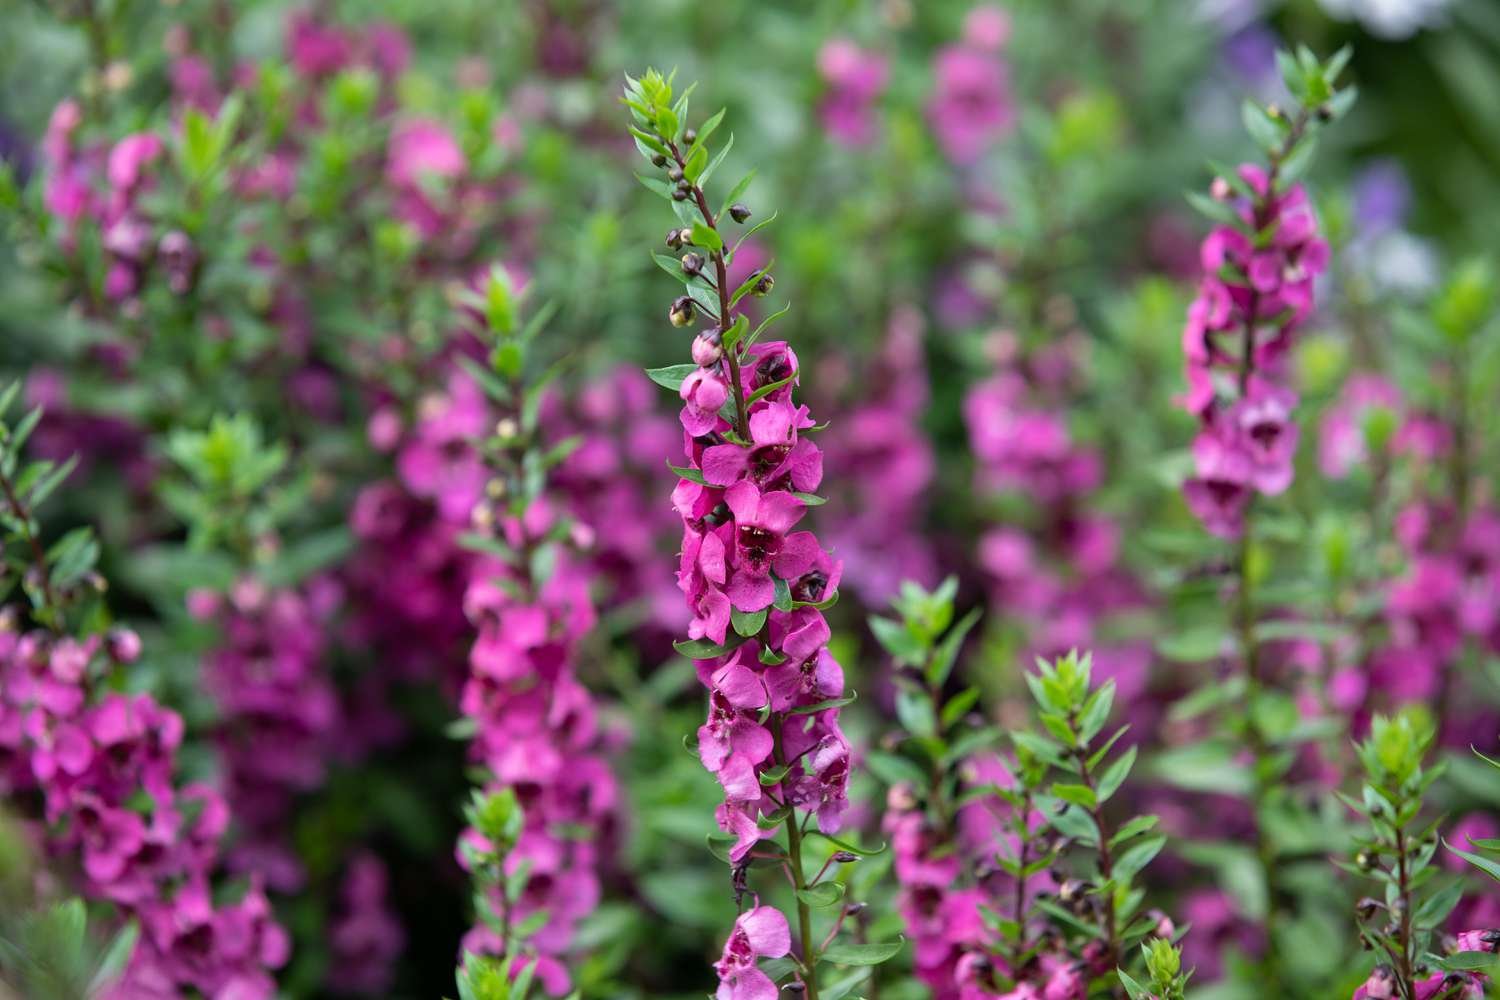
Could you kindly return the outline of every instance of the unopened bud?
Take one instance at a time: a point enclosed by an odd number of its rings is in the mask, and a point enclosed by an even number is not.
[[[1231,187],[1229,183],[1221,177],[1217,177],[1211,182],[1209,190],[1210,195],[1214,200],[1221,201],[1227,201],[1231,194]]]
[[[752,294],[758,297],[767,295],[774,287],[774,279],[769,273],[761,276],[752,289]]]
[[[675,250],[680,249],[683,244],[681,236],[683,230],[677,228],[673,228],[666,233],[665,242],[668,248]]]
[[[1358,917],[1362,921],[1370,919],[1376,912],[1384,907],[1384,904],[1370,897],[1363,897],[1355,904],[1355,910]]]
[[[657,153],[652,158],[651,162],[658,168],[665,166],[667,162],[667,157],[661,153]]]
[[[723,356],[721,334],[717,331],[708,331],[697,336],[693,342],[691,352],[694,363],[702,367],[707,367],[717,364]]]
[[[699,275],[702,271],[705,261],[701,255],[694,253],[689,253],[682,256],[681,261],[681,266],[684,273],[691,277]]]
[[[867,908],[867,904],[861,901],[848,904],[845,908],[846,914],[853,916],[861,913]]]
[[[676,201],[685,201],[688,196],[687,190],[679,186],[672,191],[672,198]]]
[[[806,989],[805,984],[799,980],[793,980],[782,987],[783,991],[790,994],[799,995],[803,994]]]
[[[737,202],[730,206],[729,213],[732,219],[737,223],[743,223],[750,217],[752,213],[748,206]]]
[[[673,301],[669,309],[669,319],[673,326],[684,327],[692,323],[694,316],[694,306],[692,300],[687,296],[681,296]]]
[[[690,128],[685,130],[683,137],[684,142],[690,145],[696,142],[697,136],[696,130]]]
[[[859,860],[858,856],[851,852],[841,850],[832,855],[832,859],[835,863],[844,864],[855,862]]]
[[[106,635],[106,643],[109,656],[117,662],[126,664],[134,662],[139,656],[141,652],[141,641],[137,633],[130,629],[121,627],[113,629]]]
[[[519,424],[513,417],[503,417],[495,424],[495,434],[503,442],[511,441],[519,435]]]
[[[684,178],[684,173],[681,167],[675,165],[668,170],[668,176],[671,181],[676,182],[681,182]]]

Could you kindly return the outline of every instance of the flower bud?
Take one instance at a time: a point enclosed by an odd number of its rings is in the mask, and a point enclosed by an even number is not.
[[[669,230],[665,238],[665,242],[669,249],[680,249],[683,244],[681,236],[683,230],[676,228]]]
[[[741,203],[737,202],[729,207],[729,213],[732,219],[737,223],[744,223],[752,214],[748,206]]]
[[[683,142],[690,145],[696,142],[697,135],[696,130],[690,128],[685,130],[683,137]]]
[[[764,296],[774,289],[774,279],[769,273],[761,276],[752,289],[752,294],[758,297]]]
[[[691,353],[694,363],[702,367],[707,367],[717,364],[723,356],[721,336],[718,331],[708,331],[698,335],[692,345]]]
[[[692,300],[687,296],[681,296],[673,301],[669,309],[669,320],[674,327],[685,327],[693,322],[694,314],[694,306]]]
[[[667,158],[663,153],[657,153],[652,158],[651,162],[658,168],[666,166]]]
[[[844,864],[850,863],[858,861],[858,856],[851,852],[842,850],[835,853],[831,858],[835,863]]]
[[[1369,897],[1363,897],[1356,903],[1355,910],[1358,917],[1362,921],[1369,920],[1378,910],[1384,908],[1384,904],[1379,901]]]
[[[688,191],[684,188],[680,186],[672,190],[672,198],[676,201],[685,201],[688,196]]]
[[[701,255],[694,253],[687,253],[681,259],[681,266],[684,273],[691,277],[699,275],[702,271],[705,261]]]
[[[126,664],[134,662],[139,656],[141,652],[141,641],[138,635],[133,630],[126,628],[114,628],[106,635],[106,646],[109,656],[118,663]]]
[[[1225,201],[1229,199],[1232,191],[1231,187],[1227,181],[1221,177],[1215,177],[1210,186],[1209,191],[1210,195],[1214,200],[1221,201]]]
[[[680,182],[684,180],[684,173],[681,167],[675,165],[668,170],[668,178],[674,182]]]

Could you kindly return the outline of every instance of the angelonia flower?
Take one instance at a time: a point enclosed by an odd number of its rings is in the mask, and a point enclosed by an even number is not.
[[[965,23],[963,39],[938,51],[933,63],[934,88],[927,105],[927,118],[943,153],[953,164],[966,167],[976,162],[993,143],[1014,128],[1016,116],[1007,63],[1002,53],[1009,38],[1009,17],[1000,7],[985,5],[971,11]]]
[[[289,937],[274,920],[258,876],[235,902],[216,902],[211,881],[219,862],[219,845],[231,818],[224,800],[211,786],[179,783],[178,753],[183,735],[182,718],[147,695],[104,691],[111,656],[127,662],[140,652],[139,639],[127,632],[78,638],[41,631],[18,632],[9,614],[0,633],[0,788],[9,796],[35,791],[42,802],[46,849],[54,856],[78,858],[81,891],[89,898],[114,903],[121,915],[139,920],[140,933],[121,980],[106,995],[117,1000],[169,1000],[189,994],[269,1000],[276,994],[272,972],[288,959]]]
[[[839,37],[825,42],[817,56],[817,69],[827,89],[818,109],[823,126],[840,144],[857,147],[867,145],[875,138],[877,125],[875,107],[888,82],[889,74],[888,60],[884,55],[862,48],[850,39]]]
[[[795,776],[782,785],[794,804],[815,812],[823,832],[837,833],[846,806],[850,748],[838,724],[837,707],[805,713],[796,711],[843,697],[843,670],[826,647],[831,633],[820,607],[836,595],[843,568],[809,530],[797,530],[823,474],[821,450],[806,433],[815,423],[792,396],[801,379],[798,358],[785,342],[764,342],[750,347],[739,366],[740,394],[761,397],[747,408],[748,443],[730,439],[731,423],[716,410],[707,421],[696,401],[708,383],[722,403],[728,392],[720,366],[699,369],[682,384],[684,451],[692,478],[680,478],[671,500],[682,521],[683,539],[677,580],[692,615],[688,637],[724,652],[697,658],[698,675],[710,693],[709,716],[698,735],[700,759],[722,784],[726,798],[717,815],[720,828],[737,838],[729,856],[738,864],[769,831],[759,828],[756,817],[776,810],[757,777],[776,766],[793,765]],[[772,750],[779,741],[782,751],[779,765]]]
[[[1078,648],[1092,648],[1097,677],[1115,679],[1127,703],[1138,704],[1152,660],[1149,642],[1102,639],[1099,628],[1112,616],[1148,605],[1146,587],[1124,566],[1119,524],[1100,510],[1095,496],[1104,479],[1105,461],[1099,449],[1077,439],[1067,419],[1068,403],[1085,368],[1078,357],[1080,346],[1074,338],[1062,338],[1041,348],[1025,349],[1013,334],[1003,331],[992,338],[998,371],[969,390],[964,401],[964,415],[976,468],[976,493],[1026,499],[1026,514],[986,528],[977,545],[977,563],[984,574],[994,612],[1015,620],[1028,636],[1022,659],[1050,658]]]
[[[893,596],[903,579],[933,585],[937,576],[936,556],[924,534],[925,498],[937,471],[931,441],[919,426],[930,399],[920,313],[905,307],[892,314],[884,344],[869,366],[856,373],[841,356],[832,356],[819,366],[819,385],[827,395],[848,398],[840,421],[830,426],[824,437],[824,467],[835,504],[827,521],[826,540],[845,562],[845,579],[868,606],[881,606]]]
[[[1249,163],[1237,169],[1238,189],[1222,178],[1216,179],[1210,195],[1237,216],[1237,224],[1218,224],[1205,239],[1199,252],[1203,275],[1183,333],[1188,390],[1180,403],[1201,422],[1193,446],[1194,474],[1183,487],[1188,506],[1210,532],[1228,538],[1239,537],[1252,495],[1278,496],[1291,485],[1299,429],[1292,418],[1298,397],[1287,383],[1286,358],[1298,330],[1314,309],[1314,281],[1328,266],[1328,246],[1319,236],[1310,201],[1300,183],[1280,190],[1277,173]]]
[[[367,851],[354,856],[344,873],[339,894],[339,910],[327,934],[334,962],[341,971],[328,983],[335,991],[365,995],[388,995],[392,982],[395,962],[405,946],[406,935],[387,897],[389,876],[386,866],[375,854]]]
[[[335,742],[344,725],[327,658],[328,626],[342,599],[339,585],[330,578],[315,578],[297,589],[272,587],[247,574],[223,594],[197,590],[188,595],[188,611],[213,626],[222,640],[203,658],[203,683],[220,712],[215,734],[224,772],[225,795],[241,828],[230,858],[232,867],[259,875],[271,890],[288,893],[300,890],[306,876],[289,835],[299,795],[322,786],[330,758],[341,749]]]
[[[593,540],[593,529],[570,518],[545,477],[532,475],[541,454],[522,398],[528,391],[520,375],[495,363],[496,376],[509,378],[509,396],[504,405],[492,405],[488,394],[480,398],[487,436],[469,444],[490,477],[470,517],[475,533],[494,541],[473,563],[461,605],[474,633],[458,707],[471,733],[468,754],[485,775],[456,851],[460,864],[474,876],[476,923],[462,939],[465,955],[526,962],[550,995],[562,996],[572,987],[568,967],[578,923],[598,906],[602,895],[600,876],[618,820],[619,789],[606,757],[593,698],[575,674],[581,644],[598,623],[592,593],[596,580],[592,564],[578,554]],[[523,351],[525,343],[497,312],[486,331],[502,347]],[[488,292],[491,300],[512,295],[508,281],[497,267]]]
[[[802,865],[803,828],[815,817],[818,833],[836,835],[844,824],[853,751],[840,725],[839,708],[846,702],[843,669],[827,648],[832,632],[822,612],[837,599],[843,565],[803,523],[809,506],[822,505],[823,453],[813,438],[816,422],[796,397],[805,372],[788,343],[758,339],[767,323],[749,335],[749,315],[733,312],[739,299],[730,286],[738,258],[719,231],[749,219],[750,207],[736,201],[714,214],[703,189],[687,177],[698,157],[709,156],[701,135],[684,122],[685,98],[673,109],[672,79],[650,69],[640,81],[627,77],[625,100],[635,123],[631,130],[642,156],[668,179],[657,192],[677,209],[693,245],[703,248],[680,258],[687,291],[712,298],[714,305],[677,300],[667,314],[672,326],[690,326],[700,308],[716,322],[704,335],[718,350],[699,352],[694,364],[649,371],[653,380],[678,390],[683,458],[670,499],[683,531],[676,578],[691,617],[678,651],[692,659],[707,694],[707,718],[696,734],[699,759],[718,781],[724,796],[714,815],[727,843],[727,860],[740,873],[759,846],[784,828],[787,877],[798,892],[809,886]],[[758,904],[737,922],[717,966],[719,1000],[775,1000],[777,986],[756,962],[790,951],[786,918],[770,906]],[[798,982],[811,998],[819,995],[816,951],[808,906],[799,907]],[[748,271],[740,260],[744,293],[760,296],[772,291],[768,262]],[[678,227],[667,238],[680,244],[684,231]],[[841,918],[827,937],[830,943],[844,924]]]

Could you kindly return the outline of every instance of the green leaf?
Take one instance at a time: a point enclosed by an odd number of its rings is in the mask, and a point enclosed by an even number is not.
[[[1442,969],[1449,971],[1485,971],[1496,965],[1500,960],[1494,953],[1470,951],[1458,953],[1439,959],[1438,964]]]
[[[745,640],[742,636],[731,635],[726,638],[726,643],[722,645],[717,644],[708,639],[687,640],[674,642],[674,649],[680,654],[690,659],[711,659],[725,654],[740,646]]]
[[[645,370],[645,374],[655,383],[674,392],[679,392],[683,381],[694,372],[698,370],[699,366],[691,364],[681,364]]]
[[[820,960],[840,965],[874,966],[884,963],[900,952],[904,944],[904,937],[893,941],[867,944],[839,943],[833,944],[820,955]]]
[[[751,170],[730,190],[721,207],[716,218],[722,218],[730,206],[740,198],[750,187],[756,175],[756,171]],[[719,163],[716,158],[715,166]],[[713,168],[711,167],[709,173]]]
[[[870,857],[880,854],[886,850],[887,846],[883,841],[877,848],[866,848],[849,841],[839,839],[816,829],[807,831],[807,836],[816,836],[831,843],[838,848],[849,852],[861,857]]]
[[[1098,782],[1098,798],[1100,802],[1107,802],[1121,786],[1131,770],[1137,755],[1137,748],[1132,746],[1113,762],[1100,778]]]
[[[926,667],[926,678],[929,684],[939,688],[946,683],[956,662],[958,653],[966,636],[982,616],[982,609],[975,608],[947,633],[934,652]]]
[[[773,575],[775,594],[772,605],[778,610],[787,611],[793,610],[790,588],[788,582]]]
[[[797,897],[803,902],[816,907],[826,907],[834,905],[842,899],[845,893],[845,888],[842,883],[835,881],[827,881],[796,891]]]
[[[852,692],[848,695],[840,698],[830,699],[792,709],[786,715],[793,716],[812,714],[830,709],[839,708],[855,701],[858,693]]]
[[[700,222],[695,222],[691,228],[693,244],[711,251],[721,251],[724,247],[723,240],[716,230],[707,226]]]
[[[1050,791],[1052,795],[1064,801],[1078,805],[1086,809],[1092,810],[1097,807],[1098,801],[1095,792],[1085,785],[1070,783],[1056,783],[1051,786]]]
[[[1443,844],[1452,853],[1462,858],[1481,870],[1491,878],[1500,881],[1500,862],[1493,860],[1456,848],[1444,839]]]
[[[1158,817],[1154,815],[1146,815],[1132,818],[1123,825],[1110,839],[1110,847],[1117,847],[1130,839],[1155,827],[1158,822]]]
[[[1157,835],[1137,843],[1121,854],[1115,861],[1113,871],[1115,879],[1122,883],[1129,882],[1157,856],[1168,840],[1165,836]]]
[[[690,467],[680,467],[668,462],[666,464],[671,471],[680,478],[702,485],[706,485],[706,482],[701,471]]]
[[[746,400],[747,406],[765,397],[788,384],[797,377],[795,372],[783,379],[762,386],[754,391]],[[806,498],[812,496],[811,494],[795,493],[799,498],[804,499],[804,503],[810,503]],[[827,501],[821,498],[815,498],[816,504],[809,505],[816,505]]]
[[[1189,190],[1184,193],[1187,200],[1196,211],[1213,221],[1237,228],[1243,228],[1244,222],[1232,204],[1215,199],[1196,191]]]
[[[742,612],[737,609],[732,609],[731,618],[734,630],[743,637],[753,637],[759,634],[767,619],[769,609],[763,609],[753,613]]]
[[[1275,152],[1281,144],[1284,132],[1283,127],[1278,120],[1272,119],[1264,107],[1253,101],[1247,99],[1242,106],[1242,120],[1247,131],[1255,142],[1267,153]]]

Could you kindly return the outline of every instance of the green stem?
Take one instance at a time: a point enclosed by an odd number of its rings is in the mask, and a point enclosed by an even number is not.
[[[809,904],[803,900],[801,893],[807,887],[802,860],[802,836],[795,807],[790,807],[784,822],[787,831],[789,863],[794,889],[797,894],[797,908],[803,980],[808,1000],[818,1000],[818,991],[811,910]],[[783,717],[778,713],[771,716],[774,741],[774,760],[779,769],[787,766],[782,745]],[[784,802],[790,803],[790,790],[783,779],[781,787]]]

